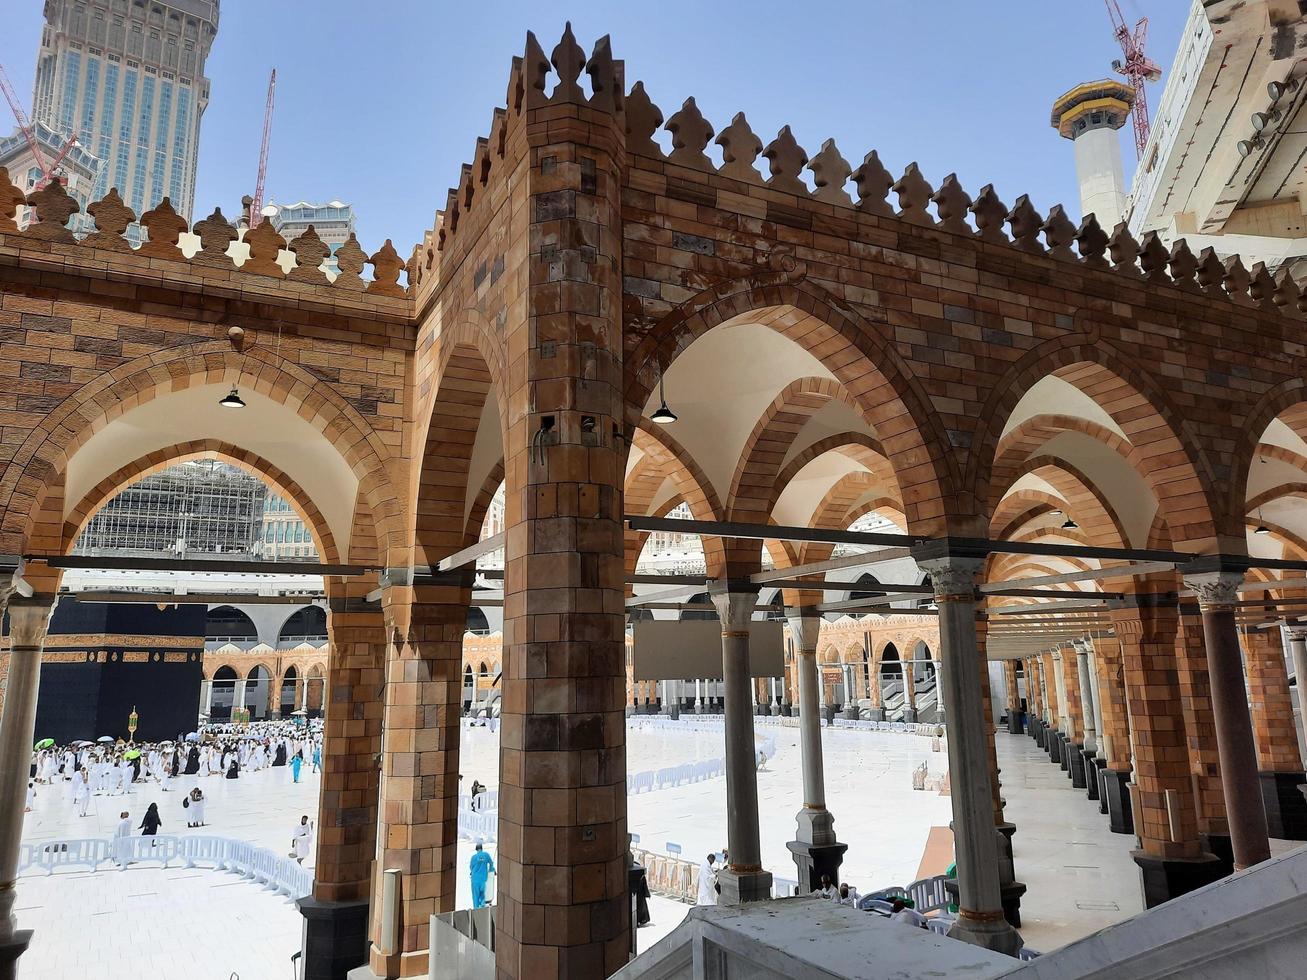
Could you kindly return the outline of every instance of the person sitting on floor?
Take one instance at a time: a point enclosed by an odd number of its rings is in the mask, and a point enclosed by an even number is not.
[[[833,884],[830,875],[824,873],[821,878],[821,886],[811,894],[829,900],[834,898],[839,894],[836,888]]]
[[[888,920],[920,928],[926,928],[926,918],[906,903],[902,897],[895,897],[892,902],[892,910]]]

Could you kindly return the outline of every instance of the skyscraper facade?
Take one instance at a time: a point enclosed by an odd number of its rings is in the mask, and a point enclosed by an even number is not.
[[[93,196],[99,198],[113,186],[139,217],[167,196],[178,213],[190,220],[193,202],[200,123],[209,98],[209,81],[203,69],[218,27],[219,0],[45,0],[45,23],[37,66],[33,118],[57,133],[78,138],[80,145],[101,161]],[[132,226],[128,237],[139,239],[139,227]]]

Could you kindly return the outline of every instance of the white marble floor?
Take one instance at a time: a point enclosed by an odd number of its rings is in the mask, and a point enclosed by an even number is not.
[[[290,956],[299,946],[301,920],[293,904],[243,880],[209,870],[135,868],[125,871],[24,876],[19,883],[18,923],[37,932],[22,967],[26,978],[178,976],[227,980],[233,971],[243,980],[291,976]],[[1017,825],[1015,854],[1018,876],[1030,886],[1023,904],[1024,934],[1032,947],[1047,951],[1141,910],[1138,875],[1129,854],[1134,838],[1110,834],[1105,819],[1027,737],[998,734],[1008,818]],[[931,827],[947,827],[951,814],[949,797],[911,789],[911,771],[925,761],[933,775],[942,775],[947,756],[932,751],[930,740],[914,736],[829,730],[824,732],[828,800],[840,839],[850,845],[844,865],[847,879],[862,891],[914,880]],[[283,852],[301,812],[316,815],[320,779],[306,769],[301,784],[292,784],[289,769],[271,769],[232,781],[212,777],[198,780],[209,799],[206,832],[248,840]],[[656,851],[675,841],[692,860],[726,845],[725,783],[719,778],[631,798],[630,825],[645,847]],[[180,790],[163,794],[151,783],[126,797],[94,797],[89,817],[77,818],[62,786],[41,789],[25,824],[25,840],[110,836],[123,808],[138,822],[148,802],[159,802],[166,833],[187,833]],[[777,737],[777,755],[758,776],[764,864],[780,877],[796,876],[787,848],[802,797],[797,728],[766,728]],[[722,734],[633,730],[628,745],[628,765],[632,772],[723,755]],[[462,760],[465,788],[476,778],[493,788],[497,785],[497,738],[486,729],[464,729]],[[638,933],[642,949],[678,925],[689,906],[655,898],[652,924]],[[459,906],[471,904],[467,876],[459,876]],[[472,845],[463,843],[458,863],[466,865]]]

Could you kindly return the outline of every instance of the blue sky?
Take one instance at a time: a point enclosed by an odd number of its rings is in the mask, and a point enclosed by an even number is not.
[[[583,47],[607,32],[632,84],[639,79],[667,118],[691,94],[718,132],[742,109],[765,143],[786,123],[811,156],[831,136],[854,166],[871,147],[896,174],[914,159],[933,185],[953,171],[971,194],[991,181],[1006,202],[1026,192],[1041,211],[1060,201],[1073,216],[1079,212],[1071,146],[1048,126],[1052,100],[1076,83],[1106,76],[1119,53],[1101,0],[870,0],[842,5],[752,0],[629,0],[450,3],[436,0],[222,0],[221,26],[208,66],[212,94],[202,131],[195,218],[220,205],[229,216],[254,185],[268,71],[278,68],[277,100],[267,188],[277,201],[342,199],[356,206],[360,240],[371,251],[389,236],[404,256],[429,225],[480,135],[488,135],[492,110],[504,100],[511,57],[521,53],[528,28],[550,53],[569,17]],[[40,0],[7,0],[0,56],[20,96],[29,99],[42,20]],[[1172,60],[1189,6],[1181,0],[1119,0],[1129,22],[1146,13],[1151,19],[1149,54],[1166,70]],[[1127,175],[1134,167],[1129,127],[1122,132]],[[1155,109],[1164,83],[1148,88]]]

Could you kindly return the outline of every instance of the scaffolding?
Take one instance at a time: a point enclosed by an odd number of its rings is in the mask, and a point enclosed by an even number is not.
[[[127,487],[95,514],[76,542],[74,553],[84,555],[122,554],[183,557],[203,554],[255,557],[261,537],[267,501],[274,496],[260,480],[233,466],[214,460],[196,460],[175,465]]]

